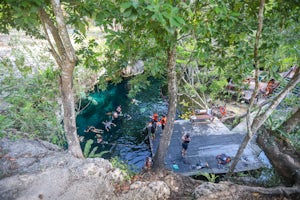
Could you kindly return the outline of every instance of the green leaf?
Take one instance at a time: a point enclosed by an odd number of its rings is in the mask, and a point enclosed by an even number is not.
[[[120,6],[121,10],[123,10],[123,11],[131,7],[132,5],[132,3],[130,2],[125,2],[127,3],[122,3]]]
[[[176,16],[174,16],[174,18],[180,25],[184,25],[185,23],[184,19],[180,17]]]
[[[89,156],[92,143],[93,143],[93,139],[92,141],[91,139],[87,141],[84,148],[84,156],[87,158]]]
[[[127,18],[131,16],[132,10],[133,9],[129,8],[125,10],[124,13],[124,17]]]

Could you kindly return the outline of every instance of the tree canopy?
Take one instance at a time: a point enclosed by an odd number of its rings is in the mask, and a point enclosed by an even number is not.
[[[112,1],[103,0],[75,1],[34,0],[29,2],[20,0],[5,0],[0,3],[0,32],[8,33],[11,28],[24,31],[30,35],[48,40],[52,54],[61,70],[59,75],[65,114],[65,130],[70,137],[69,144],[78,144],[75,119],[73,89],[73,73],[75,66],[87,65],[95,70],[105,68],[106,75],[111,82],[117,83],[122,80],[121,72],[124,67],[139,60],[143,60],[145,64],[144,73],[134,77],[129,81],[135,84],[129,95],[133,96],[147,86],[149,77],[164,78],[168,88],[169,104],[169,121],[162,139],[163,147],[159,154],[165,154],[173,128],[172,121],[175,117],[178,93],[185,95],[192,100],[197,93],[199,98],[197,105],[203,108],[207,107],[207,98],[216,99],[223,91],[228,79],[232,79],[235,83],[240,83],[249,76],[253,76],[254,64],[259,64],[259,68],[265,71],[267,76],[277,78],[276,73],[298,63],[300,55],[299,16],[299,0],[293,0],[267,1],[265,5],[264,18],[264,26],[260,37],[259,54],[256,58],[254,51],[257,28],[259,1],[221,0],[188,1],[176,0],[166,0],[162,1],[154,0],[126,1],[122,0]],[[72,29],[75,42],[82,42],[91,26],[96,26],[100,28],[101,39],[105,39],[107,49],[100,49],[95,39],[88,42],[88,47],[75,52],[73,45],[70,39]],[[163,155],[159,158],[159,163],[163,163]],[[97,53],[97,48],[104,52]],[[81,157],[77,151],[77,156]]]

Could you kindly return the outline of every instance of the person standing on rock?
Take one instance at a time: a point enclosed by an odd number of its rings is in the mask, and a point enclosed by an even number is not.
[[[164,128],[167,122],[167,119],[165,115],[162,115],[162,117],[160,121],[160,122],[162,129],[163,131],[164,129]]]
[[[181,140],[182,138],[182,149],[181,154],[182,152],[182,157],[185,157],[188,146],[188,144],[189,144],[191,140],[190,135],[189,133],[185,133],[182,137]]]

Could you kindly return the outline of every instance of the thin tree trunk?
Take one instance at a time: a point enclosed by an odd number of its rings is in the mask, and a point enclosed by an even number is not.
[[[62,73],[60,77],[60,89],[62,98],[62,102],[64,113],[64,128],[66,135],[68,146],[69,152],[74,156],[79,158],[83,158],[83,156],[79,141],[77,134],[74,96],[73,95],[73,72],[75,67],[76,59],[75,52],[72,45],[71,41],[69,37],[61,8],[60,1],[55,0],[51,0],[53,10],[55,17],[56,23],[53,23],[48,14],[42,9],[39,12],[39,16],[41,20],[45,34],[51,48],[51,52],[61,70]],[[49,36],[48,29],[55,42],[53,44]]]
[[[76,124],[75,105],[73,91],[73,73],[75,66],[76,60],[75,51],[72,45],[64,20],[63,13],[61,9],[60,0],[51,0],[51,2],[56,19],[57,25],[57,29],[62,42],[64,48],[64,52],[61,56],[61,61],[63,62],[61,80],[61,88],[62,100],[64,111],[64,128],[66,132],[66,136],[68,144],[68,148],[71,154],[79,158],[83,158],[83,156],[78,137],[77,132]]]
[[[278,95],[265,110],[264,112],[254,118],[254,119],[251,126],[251,130],[254,135],[257,131],[263,124],[276,108],[285,97],[300,81],[300,68],[297,68],[297,69],[292,79],[282,91],[282,92],[278,94]],[[244,139],[232,164],[227,175],[227,176],[231,176],[236,165],[240,158],[243,153],[244,150],[248,143],[251,138],[249,134],[247,134]]]
[[[262,113],[254,118],[251,128],[251,130],[254,132],[252,133],[256,133],[259,128],[261,127],[268,117],[269,117],[279,104],[285,97],[300,81],[300,74],[299,72],[300,68],[298,67],[293,77],[281,93],[279,93],[276,97],[266,109],[265,112]]]
[[[257,28],[255,44],[254,49],[254,57],[255,77],[255,88],[251,97],[248,110],[247,111],[246,122],[247,120],[247,134],[244,139],[238,150],[238,151],[229,169],[227,176],[231,176],[233,174],[234,170],[248,143],[252,137],[253,133],[252,129],[251,128],[251,110],[255,99],[257,94],[258,94],[258,72],[259,66],[258,53],[259,41],[262,29],[263,23],[263,14],[265,2],[265,0],[261,0],[260,3],[259,11],[258,24],[258,28]]]
[[[71,72],[67,70],[63,70],[61,80],[61,89],[62,101],[64,112],[64,128],[66,132],[66,136],[68,144],[68,149],[70,153],[76,157],[81,158],[83,158],[82,150],[81,149],[77,134],[76,121],[75,116],[76,118],[75,111],[75,106],[73,93],[72,82],[72,74]],[[74,67],[74,64],[70,63],[69,62],[70,67],[67,68],[72,69],[72,64]]]
[[[166,166],[164,165],[165,157],[170,141],[173,131],[174,124],[173,124],[176,114],[177,96],[178,90],[177,86],[176,67],[176,45],[174,44],[168,51],[168,93],[169,97],[168,108],[168,113],[167,117],[168,121],[164,130],[156,153],[154,157],[154,161],[153,170],[157,171],[164,168]]]

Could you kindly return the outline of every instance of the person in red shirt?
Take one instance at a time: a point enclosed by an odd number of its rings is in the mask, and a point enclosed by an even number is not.
[[[158,119],[159,117],[157,113],[154,113],[152,117],[152,119],[155,121],[153,122],[158,122]]]

